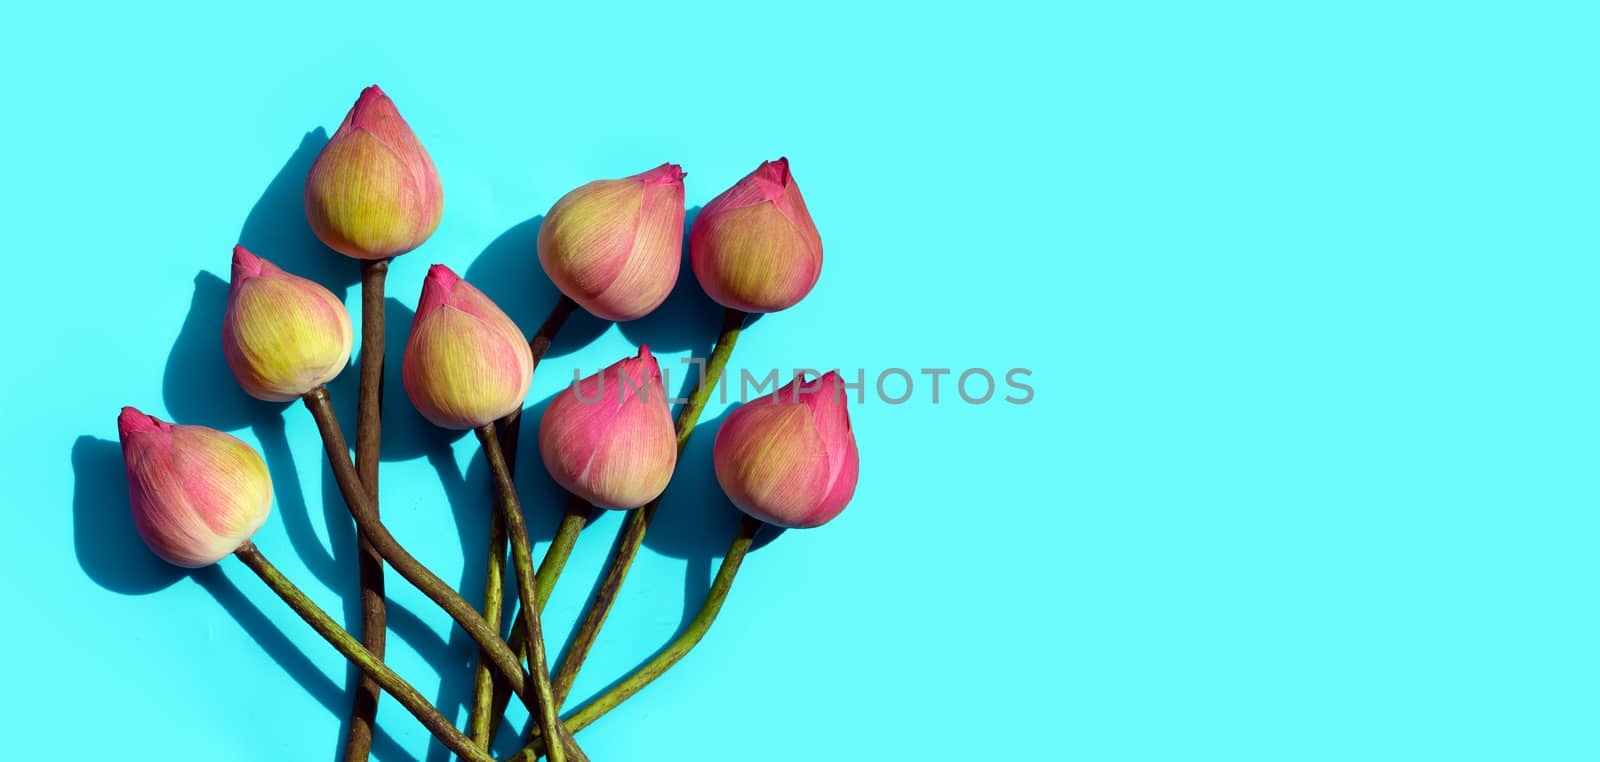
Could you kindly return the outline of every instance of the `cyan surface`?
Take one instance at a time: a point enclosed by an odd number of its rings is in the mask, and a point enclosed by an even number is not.
[[[572,186],[681,162],[693,208],[766,159],[788,155],[826,242],[823,278],[807,301],[752,326],[733,356],[736,368],[909,368],[918,378],[911,402],[854,406],[863,473],[853,506],[826,528],[786,533],[751,555],[719,623],[679,668],[581,736],[594,760],[892,760],[953,756],[1027,760],[1595,760],[1600,626],[1593,603],[1600,541],[1597,160],[1593,7],[1577,3],[711,3],[515,4],[447,11],[434,4],[35,4],[8,10],[0,31],[4,100],[6,434],[0,442],[0,575],[9,580],[4,703],[8,759],[116,752],[120,760],[333,760],[350,677],[341,660],[235,561],[192,575],[160,565],[132,534],[113,422],[120,405],[234,432],[267,454],[279,495],[258,544],[320,603],[347,619],[355,603],[351,533],[305,410],[255,404],[233,386],[216,345],[231,246],[237,242],[358,302],[355,265],[317,246],[299,210],[304,170],[364,85],[382,84],[438,162],[447,200],[439,233],[391,269],[391,370],[382,488],[385,517],[412,551],[477,598],[489,484],[473,438],[448,439],[412,414],[398,383],[398,355],[427,264],[443,261],[488,291],[529,331],[555,298],[532,253],[539,215]],[[723,405],[713,401],[575,695],[589,697],[665,643],[697,606],[734,523],[707,461]],[[575,321],[539,371],[530,405],[647,341],[669,365],[708,349],[718,317],[688,277],[662,313],[623,327]],[[441,613],[391,574],[392,664],[460,720],[473,649]],[[966,405],[944,383],[936,406],[920,368],[1031,368],[1032,403]],[[546,616],[554,642],[563,641],[612,545],[617,514],[586,531]],[[383,702],[381,762],[445,757],[396,702]],[[529,445],[519,467],[534,533],[547,541],[561,504]],[[349,417],[354,373],[334,388]]]

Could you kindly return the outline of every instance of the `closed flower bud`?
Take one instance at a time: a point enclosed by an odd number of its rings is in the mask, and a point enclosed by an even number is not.
[[[642,506],[660,495],[669,482],[677,461],[676,435],[658,364],[646,345],[637,356],[624,359],[562,391],[548,404],[539,426],[539,447],[544,462],[553,479],[568,491],[598,507],[629,509]]]
[[[272,498],[271,481],[264,461],[253,449],[235,437],[210,428],[167,423],[129,407],[122,408],[118,428],[125,461],[132,514],[137,531],[156,554],[173,565],[195,568],[213,564],[248,542],[269,515]]]
[[[726,307],[753,313],[766,313],[785,309],[799,302],[817,282],[822,264],[821,240],[785,158],[765,163],[705,206],[697,216],[690,233],[691,264],[698,281],[712,299]]]
[[[831,372],[809,383],[798,378],[770,395],[753,400],[730,413],[722,425],[714,442],[713,457],[717,480],[734,504],[752,517],[780,526],[799,528],[819,526],[837,516],[852,498],[858,475],[858,451],[846,408],[844,383],[836,372]]]
[[[342,302],[326,289],[312,281],[285,272],[239,245],[234,250],[230,288],[223,324],[223,354],[239,385],[252,396],[267,401],[285,401],[295,399],[335,378],[345,368],[353,345],[352,323]]]
[[[521,408],[531,382],[534,363],[529,345],[516,325],[488,297],[441,264],[430,268],[419,300],[403,360],[402,375],[406,391],[418,411],[434,424],[451,429],[476,429]]]
[[[608,320],[625,321],[642,317],[657,308],[671,292],[679,274],[685,208],[681,166],[665,164],[649,171],[621,179],[595,181],[575,189],[558,200],[545,217],[539,231],[537,247],[542,268],[561,291],[591,313]]]
[[[304,200],[308,222],[319,239],[340,253],[359,259],[381,259],[401,255],[421,245],[436,229],[442,212],[443,196],[438,174],[430,157],[388,97],[375,85],[366,88],[313,164],[305,188]]]

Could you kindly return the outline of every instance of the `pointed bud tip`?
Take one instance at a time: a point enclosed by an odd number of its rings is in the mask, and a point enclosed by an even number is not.
[[[435,264],[430,267],[415,311],[418,319],[449,302],[457,284],[463,280],[452,270],[443,264]]]
[[[118,420],[119,435],[124,438],[133,433],[164,431],[172,428],[172,424],[162,421],[131,406],[124,406],[120,412]]]
[[[378,85],[374,84],[362,90],[356,102],[352,107],[347,118],[347,123],[356,128],[364,127],[369,120],[399,114],[392,101]]]
[[[427,281],[446,288],[453,288],[454,285],[462,280],[452,269],[445,265],[441,264],[433,264],[430,268],[427,275]]]
[[[440,264],[427,268],[427,278],[422,280],[422,294],[416,301],[416,319],[420,320],[446,304],[450,303],[450,299],[456,289],[456,283],[461,283],[461,275],[456,275],[456,271]]]
[[[847,407],[848,394],[845,390],[845,383],[837,370],[831,370],[807,386],[807,391],[810,397],[814,397],[816,401],[812,404],[813,410],[819,405],[831,405],[835,403],[842,407]]]
[[[237,244],[233,249],[232,267],[235,281],[241,276],[259,276],[262,272],[266,261],[251,252],[241,244]]]
[[[791,178],[789,164],[789,160],[785,157],[780,156],[778,159],[763,162],[762,169],[766,171],[772,180],[782,185],[787,185]]]
[[[392,100],[387,95],[378,85],[374,84],[363,89],[353,109],[360,111],[366,108],[382,103],[388,103],[392,104]]]
[[[639,180],[645,184],[666,185],[681,183],[686,174],[680,165],[669,163],[663,163],[662,165],[635,176]]]
[[[631,366],[647,368],[649,380],[661,380],[661,373],[658,360],[654,356],[647,344],[642,344],[636,357],[625,359],[624,362]]]
[[[802,394],[808,394],[820,391],[827,386],[826,376],[817,376],[812,372],[807,372],[796,376],[794,383]]]
[[[752,174],[751,178],[767,200],[781,203],[792,181],[788,161],[784,156],[777,159],[763,162]]]

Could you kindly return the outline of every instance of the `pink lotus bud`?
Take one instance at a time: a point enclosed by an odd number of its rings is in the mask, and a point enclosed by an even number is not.
[[[359,259],[381,259],[404,254],[421,245],[435,230],[442,214],[443,194],[435,164],[390,100],[375,84],[365,89],[314,163],[308,177],[304,197],[307,219],[318,238],[338,252]]]
[[[418,412],[438,426],[453,429],[476,429],[521,408],[530,385],[534,364],[529,345],[516,325],[484,294],[443,265],[434,264],[426,277],[404,354],[402,372],[404,386]]]
[[[561,291],[591,313],[608,320],[625,321],[643,317],[661,304],[675,285],[679,271],[685,210],[681,166],[664,164],[652,170],[621,179],[594,181],[571,191],[555,203],[540,226],[537,248],[542,268]]]
[[[253,449],[235,437],[207,427],[169,424],[130,407],[123,407],[117,423],[126,467],[132,513],[136,529],[155,554],[175,565],[194,568],[210,565],[234,552],[257,532],[269,514],[272,501],[272,485],[265,462]]]
[[[638,508],[662,494],[669,482],[677,461],[676,434],[657,361],[645,345],[636,357],[626,358],[564,390],[549,403],[540,422],[539,445],[543,461],[554,480],[570,492],[597,506],[621,509]]]
[[[252,396],[267,401],[285,401],[295,399],[335,378],[346,366],[352,347],[353,334],[351,320],[342,302],[326,289],[312,281],[287,273],[241,246],[234,247],[231,281],[222,334],[224,357],[241,387]]]
[[[802,528],[822,525],[839,514],[852,498],[858,475],[858,451],[846,408],[844,384],[837,372],[831,372],[809,383],[798,378],[770,395],[752,401],[734,410],[723,423],[713,445],[713,460],[718,481],[734,504],[749,515],[778,526]]]
[[[697,217],[690,232],[691,265],[698,280],[710,297],[725,307],[753,313],[775,312],[795,305],[811,290],[819,278],[822,261],[821,240],[785,158],[765,163],[706,205]]]

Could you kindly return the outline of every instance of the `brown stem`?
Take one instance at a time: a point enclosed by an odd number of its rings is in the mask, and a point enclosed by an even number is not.
[[[526,677],[515,655],[500,637],[459,594],[402,547],[374,513],[366,489],[355,470],[343,435],[324,386],[304,395],[303,401],[316,422],[323,440],[327,456],[342,495],[358,527],[368,538],[381,557],[401,575],[442,608],[468,633],[479,646],[489,652],[496,667],[508,681],[512,690],[532,708],[533,700],[527,689]]]
[[[604,575],[603,580],[567,653],[560,664],[555,680],[555,694],[559,705],[569,694],[577,675],[603,624],[629,571],[660,501],[659,497],[646,505],[630,512],[618,537],[612,560]],[[723,329],[705,367],[705,376],[693,391],[677,418],[676,427],[678,451],[681,456],[712,390],[716,386],[729,359],[747,314],[730,308],[725,311]]]
[[[475,762],[495,762],[488,753],[475,747],[412,686],[340,626],[267,560],[257,547],[248,541],[235,551],[235,555],[254,572],[305,621],[384,690],[390,693],[448,748],[465,759]]]
[[[356,427],[356,469],[370,499],[374,516],[379,515],[378,481],[381,432],[381,410],[385,341],[385,283],[389,260],[360,260],[362,288],[361,354],[359,372],[359,390]],[[358,533],[358,565],[362,616],[360,633],[364,647],[379,659],[383,658],[386,646],[386,611],[382,560],[364,533]],[[353,695],[343,760],[347,762],[365,762],[369,758],[380,688],[372,677],[362,674]]]
[[[504,703],[496,704],[497,695],[509,696],[509,691],[495,683],[485,654],[480,652],[474,676],[474,689],[469,708],[468,735],[482,748],[489,748],[504,710]],[[507,539],[504,521],[500,511],[492,510],[490,516],[490,533],[485,586],[484,618],[496,629],[500,627],[503,610],[502,592]],[[560,329],[577,307],[574,301],[562,295],[529,343],[535,371]],[[520,425],[520,408],[499,421],[496,425],[500,446],[514,479]],[[520,634],[525,625],[520,618],[513,625],[512,648],[519,658],[524,654],[517,643],[521,642]]]

